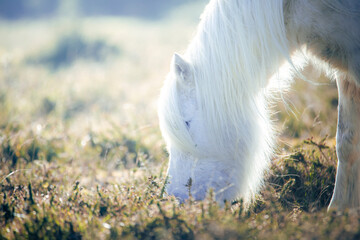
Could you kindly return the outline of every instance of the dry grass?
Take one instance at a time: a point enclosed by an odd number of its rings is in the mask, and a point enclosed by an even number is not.
[[[336,161],[334,146],[337,98],[335,84],[316,86],[298,80],[288,98],[296,114],[288,113],[281,102],[277,108],[278,127],[281,131],[278,153],[267,176],[267,184],[247,212],[239,201],[220,209],[212,200],[211,193],[206,201],[200,202],[189,201],[179,207],[175,200],[164,193],[167,154],[158,127],[156,113],[156,100],[174,50],[180,50],[185,48],[195,29],[197,16],[201,11],[199,6],[187,17],[175,13],[160,22],[146,22],[138,20],[113,18],[77,19],[76,24],[57,19],[47,21],[15,22],[0,22],[0,183],[0,239],[120,239],[194,239],[237,239],[241,238],[276,239],[318,239],[359,238],[359,218],[356,212],[336,213],[327,213],[326,208],[333,190]],[[76,46],[76,56],[56,54],[66,52],[72,46]],[[182,13],[191,11],[189,5]]]

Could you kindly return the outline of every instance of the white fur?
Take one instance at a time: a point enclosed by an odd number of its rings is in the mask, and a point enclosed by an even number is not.
[[[173,177],[167,191],[184,198],[187,193],[184,186],[191,176],[193,183],[192,189],[195,195],[203,197],[208,187],[213,187],[215,191],[223,193],[228,201],[240,197],[249,199],[258,189],[262,181],[263,172],[267,168],[272,151],[273,137],[266,101],[268,80],[289,57],[289,51],[285,31],[282,0],[258,1],[243,1],[240,5],[239,1],[211,1],[204,12],[197,34],[183,57],[191,65],[192,73],[188,80],[174,74],[175,58],[172,64],[173,70],[168,77],[163,88],[159,102],[159,116],[161,129],[169,148],[170,156],[169,174]],[[191,120],[191,128],[188,132],[185,121]],[[197,171],[196,160],[202,167],[203,171]],[[194,110],[184,116],[185,110],[190,108]],[[198,172],[195,176],[189,169],[194,169]],[[206,176],[209,172],[214,173],[212,177]],[[206,179],[207,185],[198,179]],[[225,191],[226,186],[232,186]],[[221,180],[227,183],[220,184]],[[198,130],[203,128],[207,131]]]
[[[204,199],[209,188],[213,188],[217,201],[232,200],[238,198],[251,199],[261,186],[264,172],[268,166],[274,143],[274,133],[271,126],[268,103],[275,91],[282,91],[287,84],[287,79],[291,78],[290,68],[296,73],[304,61],[303,54],[299,54],[301,61],[297,61],[291,54],[305,44],[312,52],[326,58],[333,49],[335,54],[340,40],[332,32],[331,23],[325,19],[328,15],[324,12],[322,21],[316,21],[320,11],[335,7],[327,1],[322,2],[303,0],[299,1],[289,0],[212,0],[205,9],[196,35],[183,56],[176,54],[173,59],[171,69],[160,95],[158,112],[161,130],[167,144],[170,157],[168,172],[170,179],[167,189],[169,194],[173,194],[183,201],[190,193],[197,199]],[[341,14],[332,14],[336,17],[340,16],[334,23],[341,29]],[[334,64],[344,64],[339,56],[334,56]],[[308,8],[310,22],[301,14]],[[350,41],[344,42],[343,46],[353,47]],[[329,73],[338,73],[329,69]]]

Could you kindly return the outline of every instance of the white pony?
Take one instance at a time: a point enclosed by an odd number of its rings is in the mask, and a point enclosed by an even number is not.
[[[168,172],[170,180],[166,191],[182,200],[188,198],[189,194],[199,200],[205,197],[209,189],[213,189],[218,202],[229,201],[239,198],[250,200],[262,184],[264,171],[268,168],[273,149],[274,140],[269,111],[269,100],[277,84],[272,84],[271,79],[277,79],[279,84],[285,80],[283,72],[278,69],[285,64],[296,74],[300,67],[294,59],[294,53],[301,48],[302,57],[306,55],[336,80],[339,91],[339,111],[337,137],[338,166],[335,189],[330,206],[340,209],[347,207],[360,207],[360,34],[360,0],[211,0],[201,18],[197,33],[183,57],[175,53],[172,61],[171,70],[166,80],[160,96],[158,110],[161,130],[167,144],[170,157]]]

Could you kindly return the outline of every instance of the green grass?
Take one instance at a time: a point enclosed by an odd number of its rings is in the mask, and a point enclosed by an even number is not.
[[[326,209],[332,194],[336,170],[335,136],[337,94],[335,85],[322,78],[314,81],[326,82],[328,85],[317,86],[298,80],[286,98],[294,114],[281,101],[275,108],[279,138],[279,145],[262,190],[247,209],[241,201],[226,204],[222,209],[213,200],[211,192],[205,201],[197,202],[191,199],[180,206],[175,199],[163,192],[166,180],[167,154],[158,127],[156,112],[156,101],[173,52],[184,50],[195,29],[202,6],[193,9],[189,4],[184,11],[192,14],[186,17],[175,13],[160,22],[146,22],[134,19],[116,18],[78,19],[75,25],[63,20],[21,22],[0,22],[0,151],[0,239],[238,239],[245,238],[270,239],[358,239],[360,235],[360,219],[357,212],[351,211],[327,213]],[[76,56],[61,55],[74,47],[78,50]]]

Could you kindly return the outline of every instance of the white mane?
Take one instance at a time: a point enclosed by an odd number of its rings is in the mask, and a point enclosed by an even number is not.
[[[217,139],[228,139],[227,134],[234,134],[223,130],[230,128],[232,133],[234,127],[240,131],[244,131],[238,124],[240,119],[247,119],[250,110],[249,104],[256,104],[258,109],[263,103],[261,94],[265,92],[270,77],[278,70],[279,62],[290,59],[284,24],[283,7],[283,0],[264,1],[260,0],[244,1],[240,4],[236,1],[222,0],[215,0],[210,2],[202,16],[202,20],[199,26],[197,34],[184,55],[194,68],[195,87],[202,90],[196,91],[198,102],[206,115],[205,119],[209,128],[213,131],[210,135]],[[176,79],[169,77],[164,86],[163,95],[171,96],[171,101],[161,101],[160,113],[167,115],[159,118],[165,120],[165,131],[173,144],[188,152],[195,153],[194,145],[187,133],[185,124],[179,109],[178,86]],[[224,141],[219,141],[220,145]]]
[[[283,0],[253,0],[249,1],[219,0],[213,0],[208,5],[203,15],[196,35],[184,55],[186,59],[193,67],[193,76],[198,106],[204,117],[204,121],[214,149],[219,153],[225,153],[230,151],[236,156],[230,156],[242,162],[243,169],[250,169],[249,173],[239,172],[239,174],[254,176],[245,179],[250,180],[244,183],[243,192],[255,192],[261,181],[259,177],[268,164],[273,142],[273,135],[267,109],[266,96],[266,90],[270,77],[277,71],[280,64],[290,59],[285,29],[283,11]],[[159,103],[159,117],[163,135],[169,145],[196,156],[207,154],[198,151],[187,129],[179,108],[181,104],[179,97],[180,88],[178,79],[171,75],[166,81]],[[229,139],[240,139],[230,143]],[[220,157],[225,158],[230,157],[225,155]]]
[[[183,57],[179,55],[174,55],[173,68],[162,91],[159,103],[159,117],[161,129],[169,148],[170,157],[168,175],[172,178],[167,188],[167,192],[183,200],[191,195],[198,199],[204,199],[209,189],[214,189],[217,201],[231,200],[242,197],[246,202],[257,192],[262,182],[264,171],[267,167],[272,153],[273,137],[268,103],[269,97],[274,97],[274,90],[281,92],[289,82],[289,69],[296,73],[304,62],[297,62],[297,57],[314,62],[317,67],[336,79],[338,87],[339,98],[338,123],[336,145],[338,164],[334,194],[330,206],[342,209],[360,206],[359,175],[359,153],[356,148],[360,143],[354,136],[360,132],[357,122],[359,118],[358,104],[359,84],[359,45],[360,33],[358,26],[360,19],[360,5],[358,0],[333,1],[329,0],[314,1],[300,0],[211,0],[204,13],[196,35]],[[298,48],[301,54],[295,58],[292,53]],[[185,188],[191,179],[192,189]]]

